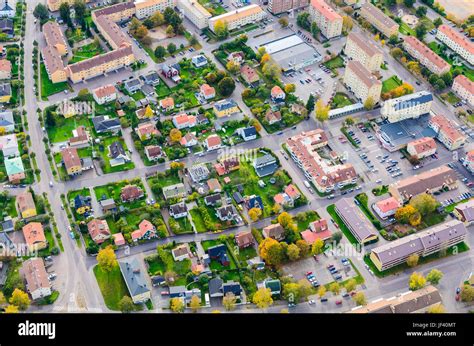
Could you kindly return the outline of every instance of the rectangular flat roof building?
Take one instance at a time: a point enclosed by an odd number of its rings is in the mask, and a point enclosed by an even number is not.
[[[346,225],[359,243],[363,245],[378,240],[378,232],[372,224],[363,213],[361,209],[356,205],[352,199],[348,198],[343,198],[335,203],[335,210],[336,212]]]

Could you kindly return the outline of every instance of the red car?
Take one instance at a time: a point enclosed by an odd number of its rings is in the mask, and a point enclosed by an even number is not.
[[[311,275],[314,273],[311,271],[307,271],[309,272],[306,272],[305,276],[306,274],[306,276]]]
[[[356,291],[351,291],[350,294],[352,296],[354,296],[356,293]]]
[[[334,303],[337,305],[342,305],[342,300],[338,300]]]

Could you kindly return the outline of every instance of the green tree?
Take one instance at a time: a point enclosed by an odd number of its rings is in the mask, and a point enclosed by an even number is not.
[[[36,6],[33,13],[34,17],[40,20],[41,21],[48,19],[49,15],[48,9],[47,8],[44,4],[40,3],[36,5]]]
[[[308,109],[308,114],[309,114],[314,110],[315,106],[315,99],[313,95],[311,93],[307,101],[306,106],[307,111]]]
[[[158,46],[157,46],[154,52],[155,57],[159,59],[161,59],[165,57],[167,50],[166,52],[166,48],[160,45]]]
[[[81,24],[84,29],[85,24],[85,20],[87,9],[85,2],[82,0],[75,0],[73,4],[73,6],[75,13],[75,17],[78,22],[81,23]]]
[[[412,8],[415,2],[415,0],[403,0],[404,3],[406,7],[411,8]]]
[[[225,77],[217,83],[217,89],[218,91],[222,96],[227,97],[231,95],[235,89],[235,82],[233,78],[229,77]]]
[[[300,257],[300,250],[296,244],[290,244],[287,249],[287,255],[290,260],[291,261],[295,261],[299,259]]]
[[[416,10],[415,12],[418,17],[421,18],[425,16],[426,16],[427,12],[427,7],[423,6],[419,6]]]
[[[307,12],[301,12],[297,17],[297,25],[306,30],[309,31],[311,28],[310,14]]]
[[[59,8],[60,19],[61,18],[71,29],[73,26],[70,15],[70,7],[68,3],[66,2],[62,2]]]
[[[120,311],[124,313],[128,313],[134,310],[135,307],[133,302],[131,298],[129,296],[125,296],[119,301],[118,306]]]
[[[425,216],[435,211],[438,204],[437,200],[431,195],[426,193],[422,193],[414,197],[412,197],[409,204],[412,206],[421,213],[422,216]]]
[[[176,45],[175,44],[171,42],[171,43],[168,44],[167,49],[168,53],[171,54],[175,53],[177,48],[176,49]]]
[[[420,23],[416,25],[415,30],[416,37],[421,40],[423,40],[427,32],[427,28],[426,27],[423,23]]]
[[[318,36],[320,32],[320,30],[316,22],[312,22],[311,25],[311,33],[313,37],[313,38],[317,39]]]
[[[432,269],[427,275],[425,279],[433,285],[437,285],[439,283],[443,276],[443,274],[440,270],[436,269]]]
[[[284,17],[281,17],[278,21],[278,22],[282,28],[284,28],[288,27],[289,21],[288,22],[288,18]]]
[[[443,24],[442,19],[440,17],[436,18],[433,22],[434,26],[437,28]]]
[[[389,43],[392,44],[396,44],[398,41],[398,35],[396,34],[394,34],[390,36],[389,39]]]

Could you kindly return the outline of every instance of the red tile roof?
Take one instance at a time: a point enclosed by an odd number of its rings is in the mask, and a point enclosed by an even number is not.
[[[403,41],[410,46],[416,51],[426,58],[439,69],[442,70],[450,67],[450,65],[443,59],[427,46],[415,37],[413,36],[406,36]]]
[[[399,202],[396,198],[392,197],[390,197],[383,200],[376,202],[376,205],[378,208],[382,213],[386,213],[397,209],[400,207],[400,203]]]
[[[438,31],[439,31],[443,33],[453,41],[470,53],[474,55],[474,43],[473,43],[466,37],[452,28],[447,25],[444,24],[438,27]]]
[[[342,20],[342,17],[330,6],[322,0],[311,0],[311,6],[320,13],[329,21]]]

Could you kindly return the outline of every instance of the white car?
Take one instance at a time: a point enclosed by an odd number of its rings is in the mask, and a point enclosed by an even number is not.
[[[314,305],[316,303],[315,300],[309,300],[308,303],[310,305]]]

